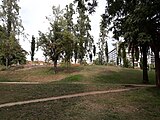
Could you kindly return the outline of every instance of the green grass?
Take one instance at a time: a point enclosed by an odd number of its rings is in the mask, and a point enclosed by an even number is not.
[[[72,94],[77,93],[92,91],[102,90],[106,90],[115,89],[124,88],[123,86],[111,85],[103,85],[91,84],[93,85],[82,84],[60,83],[59,82],[55,83],[42,84],[36,85],[0,85],[0,94],[4,96],[0,96],[0,104],[4,103],[20,101],[27,100],[43,98],[57,96]]]
[[[37,103],[19,106],[10,107],[6,109],[7,108],[4,108],[0,109],[0,119],[5,120],[5,119],[20,120],[48,120],[52,119],[57,120],[159,120],[160,118],[159,109],[160,111],[160,93],[159,89],[153,88],[148,88],[146,89],[141,89],[127,92],[117,93],[98,95],[94,96],[80,97],[68,99],[52,101],[47,102]]]
[[[20,82],[18,81],[27,82],[25,81],[33,82],[37,81],[44,82],[52,81],[52,79],[56,76],[68,76],[68,74],[71,74],[75,72],[79,72],[84,69],[82,68],[84,67],[72,67],[72,66],[68,68],[64,67],[58,67],[57,72],[58,72],[56,75],[53,69],[53,67],[35,67],[34,69],[34,67],[30,69],[24,68],[27,70],[20,69],[19,68],[17,72],[17,69],[13,70],[14,69],[3,70],[5,71],[0,71],[0,77],[1,75],[0,80],[2,82]]]
[[[143,74],[141,70],[127,69],[120,69],[122,70],[117,72],[113,71],[108,74],[102,73],[101,73],[95,77],[94,78],[93,82],[97,83],[101,83],[106,84],[104,83],[120,84],[142,84],[143,76],[142,76]],[[150,71],[148,75],[149,75],[149,80],[150,84],[155,84],[155,75],[153,71]]]
[[[156,88],[140,88],[140,89],[127,92],[104,94],[100,95],[96,95],[59,100],[44,102],[4,108],[0,108],[0,120],[59,120],[160,120],[160,90]],[[61,67],[58,69],[58,75],[67,75],[62,80],[53,82],[45,83],[34,85],[6,85],[0,84],[0,104],[4,103],[36,99],[57,96],[79,93],[84,92],[104,90],[118,89],[125,88],[119,84],[142,84],[142,71],[140,70],[128,69],[112,67],[104,66],[87,66],[83,67],[80,67],[72,67],[68,69]],[[33,68],[32,70],[20,71],[0,71],[0,81],[24,81],[24,77],[28,76],[29,79],[33,76],[37,76],[37,78],[43,77],[44,78],[50,76],[54,77],[55,76],[53,69],[50,67],[46,67],[42,68]],[[154,84],[155,79],[154,72],[150,70],[149,75],[150,83]]]
[[[14,82],[12,81],[20,82],[17,80],[11,80],[7,78],[3,77],[3,79],[1,76],[0,81],[1,82]]]
[[[84,80],[82,79],[85,79],[83,75],[78,75],[80,74],[76,75],[72,75],[61,80],[60,82],[64,82],[67,83],[70,82],[68,83],[76,82],[80,82]]]

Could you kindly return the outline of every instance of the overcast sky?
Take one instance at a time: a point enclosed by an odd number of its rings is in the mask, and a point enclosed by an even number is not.
[[[51,15],[52,15],[52,5],[56,6],[60,5],[62,9],[63,8],[68,4],[72,2],[74,0],[20,0],[20,5],[21,9],[20,11],[20,15],[22,19],[23,25],[25,29],[25,33],[29,34],[28,39],[28,40],[23,41],[22,39],[20,42],[23,48],[29,52],[30,50],[30,45],[29,40],[31,40],[31,36],[33,35],[36,37],[38,37],[38,31],[42,31],[43,32],[47,31],[47,30],[49,26],[47,21],[45,17]],[[100,15],[104,13],[105,6],[106,2],[106,0],[99,0],[98,6],[96,9],[96,13],[94,13],[91,17],[90,16],[92,29],[91,33],[94,37],[95,43],[98,41],[99,33],[99,27],[100,19],[101,19]],[[37,58],[40,60],[44,60],[43,53],[44,52],[40,51],[36,53],[35,58]],[[112,49],[111,42],[110,40],[109,43],[109,51]],[[30,60],[30,56],[26,57]]]

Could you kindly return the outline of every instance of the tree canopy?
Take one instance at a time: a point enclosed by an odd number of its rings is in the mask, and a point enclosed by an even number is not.
[[[158,55],[160,51],[160,49],[159,44],[160,46],[159,38],[160,34],[159,30],[160,26],[160,19],[159,21],[160,15],[160,7],[159,9],[160,1],[158,0],[145,0],[147,1],[141,0],[133,0],[129,1],[123,0],[114,0],[116,1],[111,0],[107,0],[106,11],[106,12],[103,16],[104,20],[106,20],[106,24],[105,25],[110,27],[110,30],[112,30],[114,34],[114,36],[118,41],[119,37],[123,37],[126,42],[134,49],[137,45],[141,47],[142,48],[143,60],[144,64],[143,67],[145,67],[144,72],[147,76],[147,51],[148,47],[151,47],[155,55],[155,59],[156,75],[157,86],[160,86],[160,59]],[[147,77],[148,76],[144,77],[145,81],[147,81]]]
[[[18,0],[3,0],[2,3],[0,11],[1,24],[0,28],[1,30],[0,35],[1,33],[0,48],[0,60],[2,65],[3,63],[7,67],[12,64],[14,64],[25,63],[26,59],[25,55],[28,53],[24,50],[22,48],[19,43],[18,37],[23,31],[22,21],[20,18],[19,14],[19,10],[20,8],[18,4]]]

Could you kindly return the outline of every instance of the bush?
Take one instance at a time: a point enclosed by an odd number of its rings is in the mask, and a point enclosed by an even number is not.
[[[125,60],[124,61],[123,67],[128,68],[132,67],[131,66],[131,62],[127,59]]]
[[[85,65],[89,65],[88,64],[86,60],[83,60],[82,63],[82,65],[87,66]]]

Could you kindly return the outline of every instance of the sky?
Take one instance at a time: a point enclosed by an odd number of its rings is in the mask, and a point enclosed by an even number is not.
[[[21,7],[20,14],[22,21],[22,23],[25,29],[24,33],[28,34],[28,39],[22,39],[21,38],[20,43],[24,49],[28,52],[30,51],[30,42],[33,34],[36,37],[38,37],[38,31],[46,32],[48,29],[49,25],[47,19],[46,21],[46,16],[48,16],[52,15],[52,7],[53,5],[56,6],[60,5],[61,8],[63,8],[68,4],[72,2],[74,0],[20,0],[19,6]],[[91,34],[92,35],[94,36],[95,44],[98,40],[99,36],[99,31],[100,19],[101,19],[100,15],[104,13],[105,8],[106,0],[99,0],[98,7],[96,8],[96,12],[92,15],[90,17],[92,29]],[[35,58],[38,58],[38,60],[44,60],[43,53],[40,49],[35,55]],[[110,52],[113,48],[111,44],[112,40],[109,40],[109,50]],[[30,60],[30,56],[27,56],[27,59]],[[108,35],[111,36],[111,35],[112,34]]]

